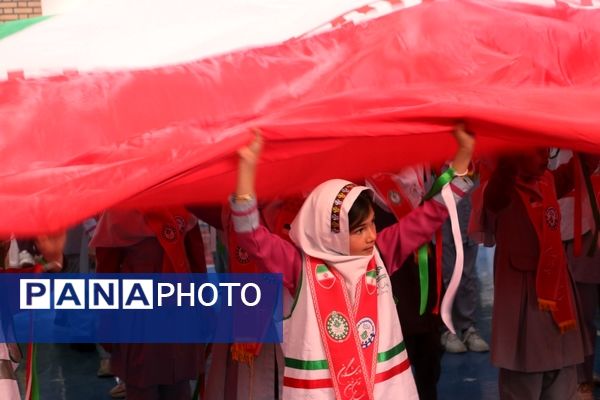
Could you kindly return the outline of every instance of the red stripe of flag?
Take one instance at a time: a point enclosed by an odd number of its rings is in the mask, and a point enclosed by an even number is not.
[[[366,5],[356,9],[357,12],[364,14],[366,14],[372,11],[377,10],[375,8],[369,5]]]

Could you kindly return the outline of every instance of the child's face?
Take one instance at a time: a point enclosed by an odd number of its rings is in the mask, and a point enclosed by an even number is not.
[[[520,163],[520,173],[523,177],[528,178],[535,178],[540,177],[544,173],[547,168],[548,162],[548,148],[539,148],[527,152],[522,154],[519,159]]]
[[[374,211],[371,209],[366,219],[350,233],[350,255],[355,256],[365,256],[372,255],[374,248],[377,235],[375,224],[375,218]]]

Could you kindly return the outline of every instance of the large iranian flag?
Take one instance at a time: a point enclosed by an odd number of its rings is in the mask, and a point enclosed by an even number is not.
[[[147,0],[91,0],[65,14],[0,27],[0,155],[3,165],[0,175],[0,234],[30,234],[64,227],[109,207],[145,207],[170,204],[221,202],[234,188],[236,149],[251,138],[250,127],[261,127],[267,143],[259,172],[258,190],[261,197],[295,193],[332,177],[356,178],[423,160],[440,161],[454,153],[450,130],[456,119],[466,119],[477,134],[480,155],[515,146],[552,145],[597,152],[600,144],[600,13],[597,2],[511,1],[454,1],[274,0],[169,1]]]

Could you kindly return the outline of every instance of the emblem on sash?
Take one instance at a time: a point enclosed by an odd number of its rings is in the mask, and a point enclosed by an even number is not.
[[[246,264],[250,261],[248,253],[242,248],[239,246],[237,246],[236,249],[236,255],[237,261],[241,264]]]
[[[176,240],[176,228],[169,224],[165,224],[163,228],[162,235],[166,240],[172,242]]]
[[[318,284],[324,288],[328,289],[332,288],[334,284],[336,279],[334,275],[325,264],[317,264],[315,270],[315,276]]]
[[[557,209],[553,207],[548,207],[545,211],[545,221],[550,228],[553,229],[557,229],[559,225],[560,221],[560,215]]]
[[[376,334],[376,328],[374,323],[372,319],[365,317],[360,320],[357,325],[358,334],[362,349],[368,348],[374,342]]]
[[[369,294],[373,294],[377,289],[377,270],[373,269],[368,271],[367,270],[365,280],[367,291]]]
[[[388,193],[388,198],[391,203],[395,205],[396,205],[400,204],[402,199],[401,200],[400,194],[396,191],[390,190]]]
[[[343,314],[334,311],[327,317],[326,327],[328,335],[335,341],[340,342],[346,340],[349,334],[349,324],[346,318]]]
[[[183,234],[185,231],[186,226],[186,222],[184,218],[180,216],[175,216],[174,218],[177,224],[179,231],[179,232]]]

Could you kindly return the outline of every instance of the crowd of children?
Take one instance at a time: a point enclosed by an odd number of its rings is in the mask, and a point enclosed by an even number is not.
[[[598,158],[561,151],[551,171],[548,161],[557,157],[544,148],[498,158],[492,174],[480,183],[481,202],[470,202],[475,179],[472,158],[476,139],[460,124],[453,129],[458,149],[452,162],[437,170],[421,165],[368,177],[357,183],[335,178],[319,185],[302,201],[281,200],[266,207],[256,197],[254,183],[263,143],[260,135],[239,151],[237,187],[224,208],[188,208],[181,207],[139,211],[108,210],[101,214],[89,247],[98,273],[162,272],[175,273],[207,272],[199,218],[220,229],[226,250],[213,258],[233,272],[270,272],[282,274],[286,300],[283,344],[279,345],[123,344],[103,345],[100,376],[118,376],[124,383],[110,395],[132,399],[191,400],[190,380],[199,381],[197,394],[210,400],[324,399],[356,400],[436,399],[442,352],[488,351],[489,347],[474,327],[478,292],[474,267],[478,248],[468,227],[478,226],[487,245],[495,245],[491,363],[499,369],[499,394],[501,399],[592,399],[594,344],[600,270],[597,199],[591,177],[597,170]],[[28,256],[44,255],[44,272],[83,272],[89,268],[72,267],[82,258],[87,259],[87,239],[81,251],[65,249],[65,234],[13,242],[18,255],[10,255],[10,240],[1,241],[0,256],[4,271],[16,271]],[[15,345],[0,343],[0,398],[17,399]],[[464,258],[463,281],[459,287],[449,331],[442,322],[440,306],[457,258]],[[175,226],[167,241],[163,229]],[[457,219],[451,208],[458,201]],[[463,233],[457,243],[456,231]]]

